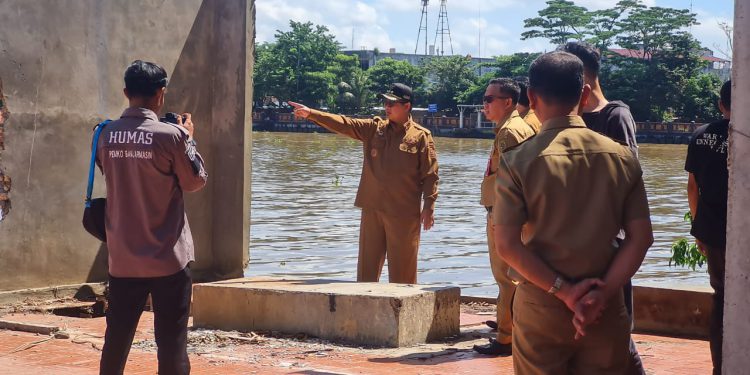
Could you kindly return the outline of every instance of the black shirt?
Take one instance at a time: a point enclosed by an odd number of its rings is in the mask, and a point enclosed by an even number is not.
[[[593,112],[583,113],[582,116],[588,128],[606,136],[620,143],[628,146],[636,157],[638,157],[638,148],[635,135],[635,122],[630,111],[628,106],[621,101],[611,101],[599,111]]]
[[[635,135],[635,122],[627,105],[621,101],[611,101],[599,111],[583,113],[582,117],[588,128],[608,137],[624,145],[628,146],[635,157],[638,158],[638,148]],[[622,241],[625,237],[625,233],[622,229],[617,236],[617,240]]]
[[[691,234],[697,239],[711,248],[726,248],[726,226],[728,186],[728,170],[727,166],[728,132],[729,120],[724,119],[699,127],[693,134],[688,149],[685,167],[686,171],[693,174],[699,191],[696,213],[692,223]]]

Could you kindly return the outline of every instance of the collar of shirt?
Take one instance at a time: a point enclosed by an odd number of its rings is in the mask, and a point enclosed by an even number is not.
[[[404,132],[408,131],[411,127],[413,122],[412,116],[410,115],[405,123],[400,125],[392,121],[389,121],[390,126],[391,124],[392,129],[397,131],[401,131],[403,130]]]
[[[549,119],[543,123],[541,131],[552,130],[550,129],[569,128],[580,127],[584,128],[587,126],[581,116],[575,115],[568,115],[566,116],[562,116]]]
[[[158,116],[152,111],[148,109],[139,107],[130,107],[125,109],[121,117],[125,117],[144,118],[149,119],[155,121],[159,121]]]
[[[503,119],[497,123],[493,130],[496,136],[500,129],[501,129],[507,125],[510,121],[512,119],[516,117],[520,117],[520,115],[517,110],[514,110],[513,112]]]

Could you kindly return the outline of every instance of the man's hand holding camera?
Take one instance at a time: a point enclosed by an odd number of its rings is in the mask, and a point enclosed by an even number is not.
[[[191,114],[189,113],[184,113],[182,114],[177,116],[178,125],[181,126],[186,129],[189,135],[189,139],[193,139],[194,131],[194,125],[191,119]]]

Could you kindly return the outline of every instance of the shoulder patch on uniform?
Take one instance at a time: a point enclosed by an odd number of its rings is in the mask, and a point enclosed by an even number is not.
[[[431,135],[431,131],[430,130],[415,122],[412,122],[414,128],[419,130],[429,135]]]

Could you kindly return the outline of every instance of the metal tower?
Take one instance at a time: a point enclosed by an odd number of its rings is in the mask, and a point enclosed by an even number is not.
[[[444,43],[445,36],[447,36],[449,40],[451,55],[453,55],[453,51],[452,42],[449,25],[448,19],[447,6],[447,0],[441,0],[440,10],[438,18],[436,34],[435,39],[435,46],[437,43],[438,35],[440,38],[440,55],[444,55],[445,50]]]
[[[423,30],[424,32],[424,45],[425,49],[424,54],[427,55],[428,53],[427,38],[427,9],[429,0],[421,0],[422,4],[422,9],[420,23],[417,40],[414,53],[416,54],[419,46],[419,40]]]

